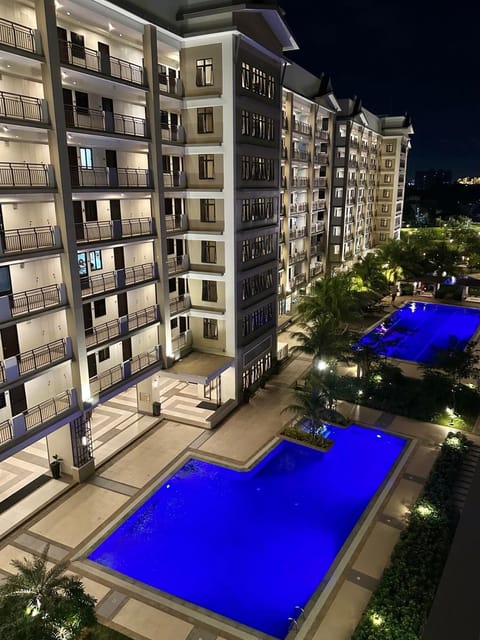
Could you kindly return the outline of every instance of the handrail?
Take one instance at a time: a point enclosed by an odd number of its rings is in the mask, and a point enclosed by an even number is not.
[[[117,134],[142,137],[147,136],[147,123],[146,119],[123,114],[106,112],[101,110],[64,105],[68,129],[70,122],[74,122],[72,126],[76,128],[89,129],[117,133]]]
[[[40,163],[22,163],[0,162],[0,187],[54,187],[53,175],[50,171],[51,165]]]
[[[70,169],[73,189],[80,187],[107,187],[130,188],[151,188],[150,169],[127,168],[107,167],[108,166],[98,167],[98,166],[89,168],[77,166],[71,166]]]
[[[64,339],[60,339],[53,342],[19,354],[16,356],[18,365],[19,373],[24,374],[42,367],[46,366],[51,363],[64,358],[67,353],[67,341]]]
[[[15,316],[34,311],[40,309],[58,305],[61,303],[61,293],[59,285],[50,285],[50,286],[9,294],[9,299],[11,314]]]
[[[29,430],[38,426],[44,423],[50,419],[66,411],[71,407],[72,397],[70,390],[67,390],[62,393],[23,412],[25,419],[26,430]]]
[[[8,45],[18,49],[22,49],[34,53],[36,52],[34,30],[25,26],[2,18],[0,21],[0,43]]]
[[[0,91],[0,116],[9,118],[32,121],[46,121],[42,108],[42,100],[38,98],[23,95]]]
[[[16,229],[8,229],[3,232],[4,252],[21,252],[27,250],[46,248],[51,248],[55,246],[55,237],[53,227],[47,226],[35,227]]]
[[[4,444],[12,439],[13,435],[12,424],[10,420],[4,420],[0,425],[0,445]]]

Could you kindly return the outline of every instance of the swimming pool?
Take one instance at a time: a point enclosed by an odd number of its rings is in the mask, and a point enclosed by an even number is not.
[[[289,628],[289,617],[298,615],[297,605],[304,607],[332,564],[347,538],[405,446],[406,439],[353,425],[344,429],[332,427],[330,435],[336,443],[328,453],[283,440],[249,471],[237,471],[193,458],[161,485],[158,490],[89,555],[89,559],[125,575],[277,638],[285,638]]]
[[[480,310],[476,309],[428,303],[411,302],[396,311],[359,340],[357,345],[370,345],[379,353],[389,357],[429,364],[434,360],[435,348],[447,348],[451,336],[458,340],[458,345],[463,349],[480,325]]]

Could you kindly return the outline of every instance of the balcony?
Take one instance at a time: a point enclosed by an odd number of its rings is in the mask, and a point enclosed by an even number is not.
[[[310,256],[313,257],[317,256],[321,254],[323,250],[323,245],[320,243],[314,243],[311,245],[310,252]]]
[[[163,173],[164,188],[181,188],[185,189],[187,186],[186,172],[182,171],[176,171],[178,172]]]
[[[188,220],[185,215],[181,214],[182,215],[165,215],[165,227],[167,232],[182,232],[188,230]]]
[[[181,351],[192,346],[193,341],[192,332],[188,330],[172,338],[171,342],[172,346],[172,350],[175,352]]]
[[[291,214],[304,213],[308,211],[308,203],[306,202],[302,203],[291,204],[290,207],[290,212]]]
[[[298,263],[304,261],[306,258],[306,254],[305,250],[300,252],[296,252],[292,254],[289,255],[289,263],[292,264]]]
[[[162,123],[161,128],[161,136],[162,142],[170,142],[185,143],[186,139],[184,126],[167,125]]]
[[[46,250],[60,247],[60,236],[58,227],[52,227],[47,226],[43,227],[34,227],[18,229],[5,230],[0,236],[0,252],[3,254],[20,253],[26,251]]]
[[[128,136],[140,137],[144,138],[149,136],[147,122],[145,119],[101,110],[89,109],[76,107],[64,106],[67,130],[71,128],[105,132]]]
[[[298,161],[305,162],[309,162],[310,160],[310,153],[306,151],[302,151],[294,149],[292,153],[292,159]]]
[[[130,189],[152,189],[152,182],[149,169],[118,168],[114,167],[100,167],[84,168],[76,166],[70,166],[70,172],[72,185],[72,189],[81,188],[107,188]]]
[[[168,274],[172,275],[188,271],[190,264],[188,255],[182,255],[178,256],[171,256],[167,258]]]
[[[9,382],[21,376],[50,366],[71,356],[71,342],[70,338],[55,341],[6,359],[4,364],[5,376],[5,381]]]
[[[321,129],[317,129],[315,135],[317,137],[322,140],[327,141],[330,139],[329,132]]]
[[[322,273],[323,273],[323,264],[321,263],[317,263],[315,266],[310,268],[310,278],[313,278]]]
[[[30,430],[40,426],[48,422],[58,416],[69,411],[76,403],[75,395],[72,390],[67,390],[62,393],[38,405],[28,409],[22,414],[24,419],[26,430]],[[17,416],[14,421],[19,417]]]
[[[0,117],[28,122],[45,123],[49,122],[47,102],[42,99],[0,91]]]
[[[321,177],[317,177],[313,178],[312,183],[312,187],[315,188],[325,188],[327,185],[327,178],[323,176]]]
[[[38,31],[14,22],[0,18],[0,44],[24,51],[41,55],[42,53],[41,45]]]
[[[13,437],[13,432],[11,420],[7,420],[0,423],[0,446],[10,441]]]
[[[98,325],[90,329],[87,329],[85,333],[85,340],[87,348],[89,348],[110,340],[121,335],[122,329],[122,324],[119,318],[111,321]]]
[[[155,263],[146,263],[146,264],[129,267],[118,270],[81,278],[82,298],[117,289],[122,289],[128,286],[149,281],[157,278],[157,271]]]
[[[74,44],[70,41],[59,40],[59,44],[60,60],[61,64],[69,64],[89,71],[137,85],[141,86],[145,86],[143,67],[118,58],[101,53],[98,51],[87,48],[81,45]]]
[[[294,177],[291,182],[291,186],[294,188],[308,188],[309,186],[309,179],[306,177]]]
[[[52,166],[47,164],[39,163],[16,163],[0,162],[0,188],[21,188],[19,189],[43,188],[54,189],[56,185]]]
[[[325,153],[324,155],[319,154],[315,154],[314,157],[314,164],[319,165],[328,165],[328,157]]]
[[[149,236],[154,233],[154,226],[152,218],[132,218],[132,219],[101,221],[96,221],[81,223],[76,225],[76,238],[78,243],[85,243],[121,239],[134,237]]]
[[[301,273],[297,275],[295,275],[292,279],[292,284],[294,288],[300,287],[301,286],[306,283],[306,275],[305,273]]]
[[[181,98],[183,95],[183,86],[182,82],[180,78],[174,78],[166,76],[164,73],[159,73],[159,90],[171,96]]]
[[[307,229],[306,226],[304,227],[291,229],[289,232],[289,239],[292,240],[305,237],[307,233]]]
[[[354,149],[358,149],[359,147],[359,143],[358,139],[350,138],[350,147]]]
[[[128,379],[141,371],[150,367],[155,364],[161,363],[161,346],[156,346],[151,350],[135,356],[130,359],[103,372],[91,378],[90,379],[90,391],[91,395],[100,394],[106,390],[123,381]]]
[[[317,222],[311,224],[311,234],[315,234],[322,233],[325,231],[325,225],[324,221],[317,221]]]
[[[307,123],[301,122],[294,119],[293,120],[292,127],[292,131],[303,135],[311,136],[312,130],[311,126]]]
[[[285,261],[283,259],[279,259],[278,264],[278,270],[280,271],[285,270]]]
[[[170,308],[170,315],[175,315],[182,312],[187,310],[191,307],[191,303],[190,296],[186,294],[170,300],[169,304]]]
[[[0,297],[0,322],[6,321],[18,316],[66,304],[66,294],[64,285],[60,284],[29,290]]]

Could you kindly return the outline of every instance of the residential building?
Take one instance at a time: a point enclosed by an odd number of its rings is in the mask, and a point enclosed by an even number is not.
[[[361,101],[357,99],[339,99],[341,109],[336,118],[332,192],[328,246],[328,263],[333,270],[350,265],[375,247],[391,238],[399,239],[400,234],[405,186],[409,138],[413,131],[409,115],[378,117],[363,107]]]

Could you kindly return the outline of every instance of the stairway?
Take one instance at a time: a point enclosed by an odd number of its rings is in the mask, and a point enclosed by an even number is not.
[[[459,475],[454,488],[454,503],[460,512],[462,512],[473,478],[477,465],[480,459],[480,445],[471,443],[468,452],[461,467]]]

